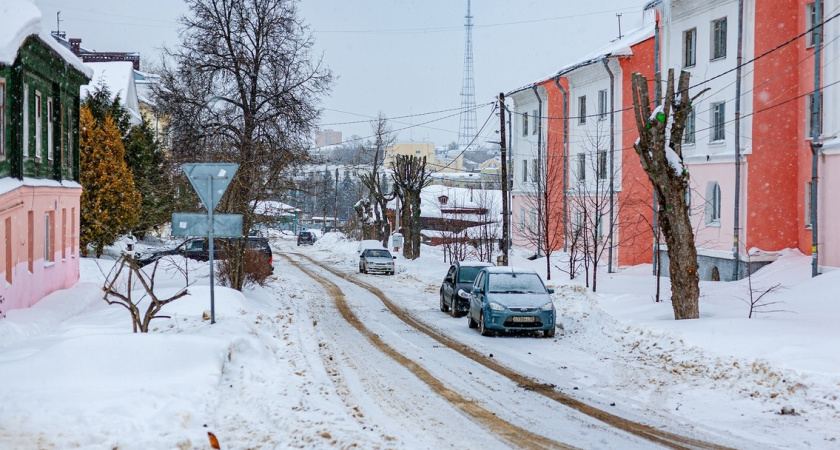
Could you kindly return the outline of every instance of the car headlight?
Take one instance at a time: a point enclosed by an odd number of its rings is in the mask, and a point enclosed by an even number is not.
[[[490,302],[489,305],[490,309],[496,311],[504,311],[506,308],[502,305],[495,302]]]
[[[555,308],[553,302],[549,301],[540,308],[543,311],[553,311]]]

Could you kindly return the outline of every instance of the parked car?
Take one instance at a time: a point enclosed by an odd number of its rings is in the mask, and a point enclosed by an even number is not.
[[[533,270],[508,267],[488,267],[480,270],[472,286],[468,314],[468,323],[470,328],[478,328],[482,335],[487,336],[500,332],[515,331],[541,331],[544,337],[551,337],[555,336],[556,310],[550,295],[555,291],[546,288],[540,276]]]
[[[209,261],[209,240],[206,238],[191,238],[176,247],[168,249],[141,254],[137,256],[138,265],[142,267],[158,260],[166,256],[171,256],[180,255],[190,259],[201,261]],[[264,257],[266,269],[273,273],[273,256],[268,239],[264,237],[250,236],[246,239],[247,245],[247,250],[251,250]],[[233,239],[214,239],[214,260],[222,260],[227,258],[226,254],[228,249],[233,242]]]
[[[394,275],[395,271],[395,265],[394,260],[397,256],[392,256],[390,252],[386,249],[369,249],[362,250],[359,261],[359,273],[384,273],[388,275]]]
[[[301,231],[297,237],[297,245],[300,246],[301,244],[308,245],[313,245],[317,238],[313,232],[309,231]]]
[[[493,266],[491,263],[476,261],[455,261],[450,267],[442,283],[440,290],[440,310],[444,312],[449,312],[454,317],[460,317],[466,314],[469,308],[469,295],[467,295],[470,291],[476,276],[482,268]],[[464,296],[459,295],[459,291],[463,291]]]

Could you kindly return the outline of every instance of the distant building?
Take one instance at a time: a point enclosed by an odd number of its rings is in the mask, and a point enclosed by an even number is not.
[[[397,155],[414,156],[419,158],[426,157],[426,164],[431,167],[432,172],[437,170],[434,144],[426,142],[403,142],[397,143],[390,147],[385,150],[384,168],[390,169]]]
[[[325,129],[316,133],[316,148],[319,148],[332,145],[338,145],[342,143],[342,132],[329,129]]]
[[[65,33],[61,33],[53,32],[52,35],[54,39],[86,63],[97,62],[114,62],[121,61],[130,62],[134,70],[140,70],[140,56],[139,52],[101,52],[94,50],[85,48],[81,46],[82,38],[65,38]]]

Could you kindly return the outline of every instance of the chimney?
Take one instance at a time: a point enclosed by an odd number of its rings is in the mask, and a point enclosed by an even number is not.
[[[71,38],[69,39],[70,45],[70,49],[74,54],[79,55],[80,51],[81,38]]]

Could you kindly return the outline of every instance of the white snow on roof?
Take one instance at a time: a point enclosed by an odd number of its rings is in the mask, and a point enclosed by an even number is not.
[[[616,56],[633,56],[632,46],[642,42],[654,36],[655,28],[655,23],[651,23],[629,32],[620,39],[615,40],[586,56],[569,65],[565,66],[550,76],[542,78],[534,82],[511,91],[507,95],[511,95],[517,92],[528,89],[542,82],[553,79],[558,76],[562,76],[578,68],[596,63],[606,58]]]
[[[104,84],[109,88],[112,101],[118,94],[120,97],[120,101],[131,116],[133,124],[139,124],[142,120],[140,113],[138,96],[135,81],[135,75],[132,62],[126,61],[113,61],[111,62],[90,62],[86,64],[93,69],[93,76],[90,84],[81,86],[80,93],[82,100],[86,99],[100,84]]]
[[[66,62],[89,78],[93,73],[84,63],[70,51],[54,40],[51,35],[41,29],[41,13],[31,0],[1,0],[0,5],[0,64],[13,65],[21,46],[28,37],[35,35],[47,46],[57,54]]]
[[[302,210],[278,201],[261,201],[256,204],[256,206],[253,213],[260,215],[279,215],[299,212]]]

